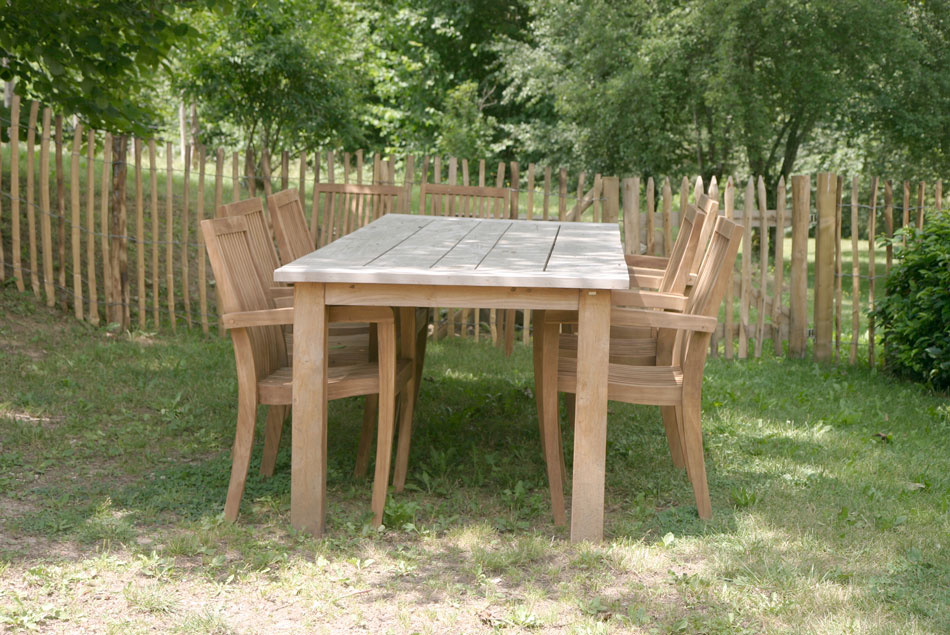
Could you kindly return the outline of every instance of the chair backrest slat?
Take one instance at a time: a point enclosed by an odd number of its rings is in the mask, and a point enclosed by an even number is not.
[[[689,205],[683,217],[678,235],[669,255],[668,262],[659,286],[659,291],[673,293],[682,294],[685,290],[692,264],[695,259],[695,254],[700,245],[701,233],[707,221],[707,214],[693,205]]]
[[[264,214],[262,201],[258,197],[220,206],[218,212],[218,217],[241,217],[245,219],[249,236],[250,246],[263,288],[268,289],[275,285],[273,278],[273,271],[280,266],[272,235],[268,221]]]
[[[240,215],[202,221],[201,227],[221,300],[220,314],[226,313],[273,309],[273,301],[261,283],[251,246],[252,242],[246,217]],[[278,326],[246,328],[250,340],[257,378],[265,376],[285,363],[286,353],[282,329]]]
[[[288,189],[271,195],[268,199],[268,208],[273,222],[278,245],[279,256],[282,264],[287,264],[312,252],[315,248],[315,243],[308,227],[301,202],[296,189]]]
[[[314,187],[313,197],[316,207],[311,223],[312,234],[316,239],[316,247],[321,247],[375,220],[386,213],[403,208],[398,201],[406,193],[404,188],[391,185],[374,185],[327,183],[317,183]]]
[[[450,214],[456,216],[470,216],[485,217],[487,213],[492,213],[496,216],[503,215],[501,211],[509,209],[510,189],[501,187],[469,186],[424,183],[420,194],[419,213],[423,215],[441,215]],[[427,201],[431,200],[431,208]]]

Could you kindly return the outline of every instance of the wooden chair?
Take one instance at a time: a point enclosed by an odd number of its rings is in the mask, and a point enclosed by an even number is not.
[[[508,218],[510,206],[510,189],[502,187],[473,186],[446,184],[435,184],[424,181],[420,187],[418,214],[423,215],[486,218]],[[497,320],[493,315],[495,335],[498,346],[504,346],[506,355],[513,353],[515,309],[507,309],[497,312]],[[450,307],[448,324],[454,332],[454,310]],[[475,329],[479,330],[479,321],[480,309],[474,307],[475,317]],[[440,325],[435,324],[437,333]],[[438,308],[434,315],[439,316]]]
[[[690,205],[683,217],[680,230],[664,269],[656,277],[652,276],[646,288],[658,288],[660,294],[682,295],[687,286],[688,274],[693,262],[700,259],[695,256],[702,241],[703,230],[713,225],[706,212]],[[656,363],[657,349],[657,332],[655,328],[612,325],[610,336],[610,359],[612,363],[635,365],[650,365]],[[534,341],[534,366],[538,413],[544,408],[540,398],[545,370],[541,362],[541,351],[546,330],[536,322]],[[675,421],[672,409],[664,407],[663,414],[673,463],[678,467],[684,467],[684,458],[675,429]],[[577,359],[577,336],[569,331],[569,326],[559,337],[559,347],[561,355]],[[659,308],[675,309],[676,300],[667,300],[661,295],[652,297],[651,302],[667,302]],[[630,301],[642,302],[648,294],[616,294],[615,298],[625,297]],[[574,401],[573,395],[569,394],[566,401],[570,422],[573,426]],[[537,313],[536,317],[550,323],[558,314]],[[576,312],[559,313],[567,318],[566,323],[576,322]],[[714,214],[718,210],[714,202],[708,209]],[[539,415],[539,428],[542,419]],[[641,307],[649,305],[634,304]]]
[[[637,290],[612,292],[611,325],[658,328],[656,364],[640,365],[617,362],[612,349],[608,373],[608,399],[627,402],[669,407],[673,409],[675,424],[672,431],[684,453],[685,463],[700,517],[709,518],[712,513],[705,473],[700,418],[703,372],[710,335],[716,328],[718,312],[741,239],[741,226],[722,217],[718,217],[695,284],[689,296]],[[558,329],[567,316],[549,310],[544,314],[541,359],[543,370],[541,406],[539,412],[544,432],[544,447],[555,523],[565,523],[561,442],[557,405],[557,391],[572,393],[576,390],[576,360],[559,352]]]
[[[268,208],[273,222],[282,263],[287,264],[314,251],[314,241],[307,226],[302,205],[296,189],[288,189],[271,195],[268,199]],[[364,476],[368,468],[372,435],[376,417],[376,395],[368,395],[354,473],[355,478]],[[414,393],[406,397],[415,402],[418,396],[427,340],[428,310],[419,308],[415,313],[416,332],[414,344]],[[397,492],[403,491],[407,474],[411,431],[411,421],[400,421],[396,465],[394,475],[394,485]],[[331,337],[336,339],[339,346],[343,337],[350,336],[349,348],[359,350],[364,344],[352,337],[368,331],[357,325],[330,325]],[[367,335],[367,341],[374,336]],[[387,187],[383,186],[364,186],[369,187]]]
[[[638,254],[625,256],[631,281],[631,287],[660,289],[664,276],[669,274],[671,262],[675,262],[679,266],[677,259],[682,257],[682,253],[678,252],[680,241],[686,228],[686,219],[690,213],[690,207],[687,207],[676,241],[668,257],[642,255]],[[701,194],[697,202],[698,211],[705,212],[710,222],[702,226],[697,243],[697,248],[689,252],[692,256],[687,269],[683,272],[686,276],[686,283],[690,284],[694,281],[713,227],[712,219],[718,214],[718,202],[710,198],[705,194]]]
[[[313,198],[316,208],[311,219],[311,234],[316,240],[317,247],[321,247],[344,235],[352,232],[385,214],[404,211],[408,213],[408,207],[404,200],[405,188],[389,185],[375,185],[318,183],[314,185]]]
[[[263,288],[280,304],[279,298],[287,298],[292,296],[292,288],[277,284],[273,279],[273,271],[281,265],[275,248],[269,221],[265,216],[262,199],[255,197],[222,205],[217,209],[217,217],[244,217],[248,228],[250,245],[254,259]]]
[[[252,249],[247,218],[238,216],[202,221],[201,226],[213,272],[221,295],[222,322],[231,332],[235,355],[238,384],[238,412],[230,481],[225,506],[225,518],[236,520],[245,485],[253,442],[258,404],[268,405],[263,462],[273,464],[279,443],[286,408],[292,404],[292,368],[288,365],[284,341],[280,327],[293,321],[293,308],[277,308],[261,283]],[[382,520],[388,483],[397,392],[411,392],[412,360],[396,358],[396,331],[393,311],[388,308],[366,307],[330,307],[329,320],[337,322],[374,322],[378,329],[378,362],[366,361],[330,366],[327,389],[328,399],[360,395],[379,394],[377,458],[372,498],[373,521],[378,525]],[[403,399],[400,417],[411,421],[413,400]]]

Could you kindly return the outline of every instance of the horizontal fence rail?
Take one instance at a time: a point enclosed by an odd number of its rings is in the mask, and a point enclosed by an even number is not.
[[[296,187],[319,247],[387,212],[614,223],[622,228],[626,254],[668,255],[686,207],[704,193],[720,202],[720,213],[743,225],[742,251],[722,308],[719,327],[711,342],[711,354],[732,358],[760,357],[769,341],[774,353],[803,358],[810,343],[814,359],[846,359],[854,364],[862,353],[875,364],[875,323],[869,313],[893,264],[893,237],[898,228],[923,226],[926,208],[942,212],[942,183],[846,180],[834,174],[796,175],[769,190],[762,178],[713,180],[600,176],[534,164],[500,163],[434,156],[389,157],[358,151],[282,152],[274,162],[265,150],[258,163],[252,151],[239,152],[100,134],[34,103],[23,104],[14,96],[0,162],[0,279],[92,324],[113,323],[124,329],[159,330],[198,329],[208,334],[217,322],[216,295],[198,224],[225,203]],[[531,312],[457,307],[437,309],[433,337],[487,337],[510,351],[519,329],[522,342],[529,342]],[[350,186],[389,186],[363,192]]]

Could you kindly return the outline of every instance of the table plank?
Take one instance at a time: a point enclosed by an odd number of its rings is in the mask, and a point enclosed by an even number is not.
[[[561,228],[557,225],[540,222],[525,222],[511,225],[477,268],[479,273],[544,272],[550,255],[554,247]]]

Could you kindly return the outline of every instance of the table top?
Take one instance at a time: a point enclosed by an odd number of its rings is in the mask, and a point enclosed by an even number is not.
[[[368,225],[276,270],[273,278],[279,282],[301,282],[533,287],[591,289],[627,289],[629,282],[618,225],[610,224],[422,216],[418,215],[388,214]]]

